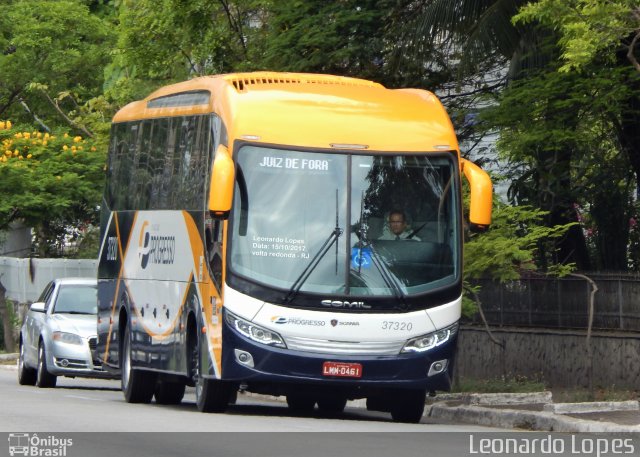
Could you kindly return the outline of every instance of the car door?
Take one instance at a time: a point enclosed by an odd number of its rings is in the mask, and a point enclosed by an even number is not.
[[[47,285],[38,299],[37,302],[45,303],[45,311],[41,312],[30,310],[27,314],[27,322],[28,344],[25,348],[28,348],[28,352],[25,356],[30,366],[34,366],[37,364],[38,356],[38,348],[40,335],[46,318],[47,310],[51,301],[55,287],[55,283],[52,281]]]

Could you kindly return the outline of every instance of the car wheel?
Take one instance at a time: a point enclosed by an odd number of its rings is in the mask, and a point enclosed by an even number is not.
[[[407,391],[399,392],[394,395],[391,408],[391,415],[394,421],[409,423],[419,423],[422,418],[425,406],[426,394],[426,390],[409,390]]]
[[[287,404],[290,410],[295,412],[302,413],[308,413],[312,412],[315,406],[316,402],[315,398],[307,395],[297,394],[290,394],[286,396]]]
[[[346,406],[347,400],[345,397],[336,396],[338,397],[320,397],[317,402],[319,410],[324,413],[333,414],[337,414],[342,413]]]
[[[150,403],[153,397],[155,388],[156,377],[155,373],[139,370],[133,370],[131,363],[131,340],[130,333],[125,326],[124,333],[124,339],[121,346],[121,352],[119,356],[121,363],[121,386],[125,399],[129,403]]]
[[[53,375],[48,371],[46,349],[44,343],[40,342],[39,346],[38,355],[38,361],[36,379],[36,386],[42,388],[52,388],[56,386],[57,376]]]
[[[21,341],[20,346],[20,350],[18,362],[18,380],[20,385],[35,385],[37,378],[37,372],[35,369],[27,367],[24,360],[24,354],[25,348]]]
[[[169,382],[158,380],[155,387],[155,397],[156,403],[168,405],[180,404],[185,394],[185,384],[178,382]]]

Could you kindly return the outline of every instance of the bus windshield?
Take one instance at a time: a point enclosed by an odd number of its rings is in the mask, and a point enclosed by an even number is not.
[[[459,215],[455,155],[451,153],[434,154],[376,155],[296,151],[245,145],[237,153],[238,176],[231,220],[231,243],[229,256],[231,272],[256,285],[283,291],[287,297],[308,293],[341,296],[394,296],[398,298],[424,293],[457,281],[460,269]]]

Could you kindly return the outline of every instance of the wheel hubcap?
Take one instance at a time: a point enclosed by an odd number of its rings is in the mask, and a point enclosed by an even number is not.
[[[122,379],[123,387],[127,388],[130,375],[130,371],[131,367],[129,353],[129,344],[128,339],[125,339],[125,345],[123,353],[123,362]]]

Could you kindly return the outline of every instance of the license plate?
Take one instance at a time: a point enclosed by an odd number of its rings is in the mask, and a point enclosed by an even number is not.
[[[339,377],[360,378],[362,377],[362,365],[359,363],[355,363],[333,362],[327,361],[323,363],[322,372],[323,376],[335,376]]]

